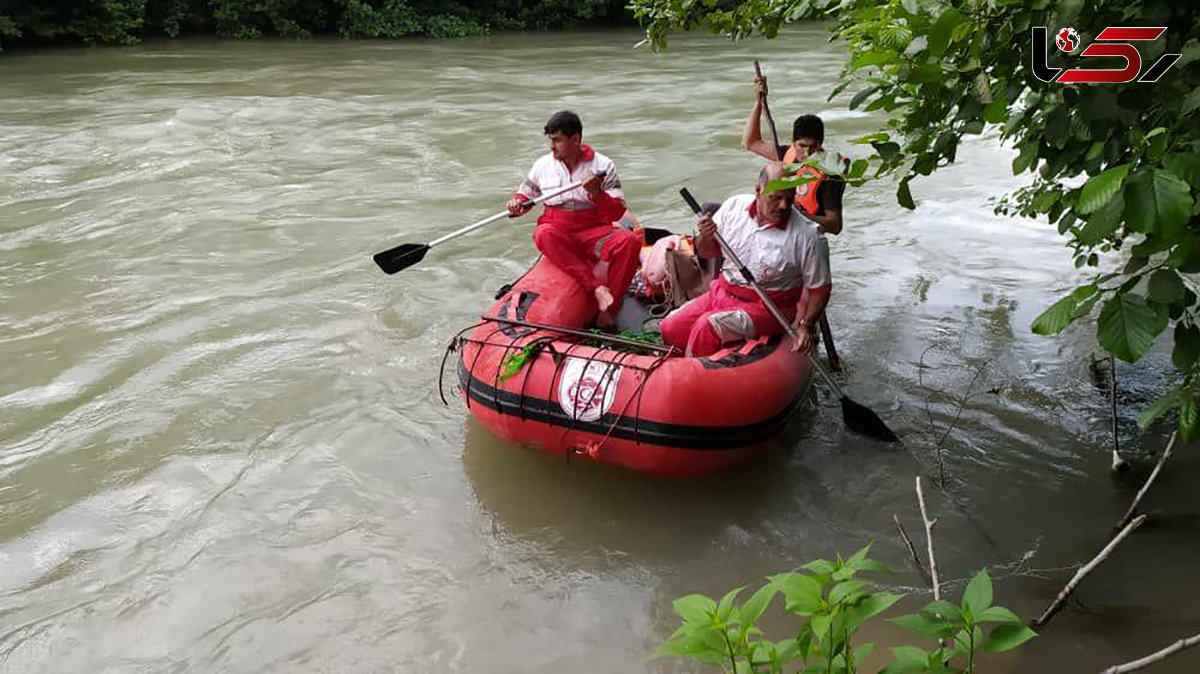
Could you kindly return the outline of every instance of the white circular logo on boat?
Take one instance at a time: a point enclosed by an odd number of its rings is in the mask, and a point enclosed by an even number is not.
[[[558,388],[559,403],[565,413],[573,420],[586,421],[595,421],[608,412],[614,400],[621,369],[620,367],[607,362],[568,357]]]

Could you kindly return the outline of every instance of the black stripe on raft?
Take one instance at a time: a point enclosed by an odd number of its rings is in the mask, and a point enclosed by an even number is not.
[[[603,436],[612,428],[611,437],[653,445],[698,450],[728,450],[748,446],[766,439],[782,428],[803,399],[803,391],[776,414],[762,421],[736,426],[699,426],[667,423],[608,413],[593,422],[572,419],[556,402],[531,396],[525,396],[491,386],[470,374],[461,358],[458,363],[460,387],[466,390],[471,401],[503,414]]]

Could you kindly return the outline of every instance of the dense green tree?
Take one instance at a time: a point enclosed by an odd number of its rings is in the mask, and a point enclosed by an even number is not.
[[[319,34],[337,34],[347,38],[398,38],[410,36],[455,37],[486,34],[491,29],[559,29],[597,21],[619,22],[631,20],[622,0],[461,0],[452,3],[433,0],[78,0],[72,1],[0,0],[0,44],[84,43],[131,44],[150,37],[175,37],[188,34],[207,34],[242,39],[270,36],[301,38]]]
[[[1048,219],[1064,234],[1077,266],[1109,267],[1047,309],[1031,326],[1036,334],[1057,334],[1077,320],[1096,315],[1099,346],[1124,361],[1135,362],[1165,333],[1172,332],[1178,384],[1144,413],[1142,425],[1175,408],[1182,436],[1188,441],[1200,437],[1200,309],[1194,273],[1200,272],[1200,26],[1191,5],[1170,0],[885,0],[633,0],[634,15],[646,25],[648,41],[664,49],[670,30],[702,28],[738,39],[757,34],[771,38],[786,22],[814,18],[832,20],[831,34],[849,49],[843,80],[832,95],[856,87],[849,107],[883,111],[888,119],[879,131],[858,140],[875,150],[869,161],[857,162],[852,174],[898,177],[897,200],[903,207],[914,208],[913,181],[954,161],[961,137],[995,127],[1019,153],[1012,165],[1013,174],[1031,174],[1034,182],[1002,199],[998,211]],[[1045,26],[1051,38],[1061,27],[1075,27],[1085,46],[1109,26],[1166,26],[1158,40],[1136,42],[1144,73],[1166,53],[1182,56],[1157,82],[1070,84],[1038,80],[1031,67],[1032,49],[1032,27]],[[1122,69],[1124,57],[1097,58],[1063,54],[1051,43],[1050,67]]]

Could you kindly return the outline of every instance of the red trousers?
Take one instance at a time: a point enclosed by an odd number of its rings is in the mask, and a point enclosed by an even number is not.
[[[604,285],[612,292],[614,303],[607,313],[615,315],[635,273],[639,264],[640,241],[634,233],[609,222],[597,222],[598,213],[594,210],[568,211],[548,207],[539,219],[533,236],[536,247],[553,263],[572,277],[590,294],[598,285]],[[604,279],[597,278],[594,269],[598,261],[608,262],[608,269]]]
[[[721,274],[715,279],[706,293],[688,302],[668,315],[660,325],[663,338],[667,344],[685,350],[686,356],[699,357],[711,355],[729,343],[782,333],[784,329],[763,304],[752,289],[730,284]],[[794,319],[801,291],[797,289],[768,293],[789,322]]]

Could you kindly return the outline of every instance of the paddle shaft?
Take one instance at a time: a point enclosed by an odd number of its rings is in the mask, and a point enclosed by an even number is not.
[[[779,141],[775,124],[767,103],[765,94],[762,98],[762,107],[767,119],[772,138],[774,151],[778,160],[782,161],[785,156]],[[759,62],[755,59],[754,64],[757,77],[761,78],[762,74]]]
[[[742,277],[754,290],[768,310],[779,323],[794,342],[799,343],[799,334],[755,279],[747,267],[743,264],[718,231],[714,230],[714,235],[726,257],[737,267]],[[810,356],[809,360],[830,388],[841,398],[846,398],[845,394],[817,359]],[[697,215],[701,212],[700,205],[685,187],[680,193]]]
[[[442,236],[432,241],[427,245],[431,248],[444,242],[480,228],[497,220],[507,217],[512,215],[506,210],[488,217],[455,231]],[[559,190],[545,194],[527,203],[531,205],[536,205],[546,200],[560,195],[580,187],[582,183],[577,181]]]

